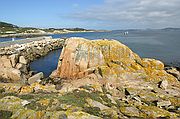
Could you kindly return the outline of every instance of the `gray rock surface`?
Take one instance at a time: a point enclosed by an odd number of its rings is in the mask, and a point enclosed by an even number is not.
[[[28,79],[28,83],[31,84],[36,82],[40,82],[40,81],[44,76],[42,72],[40,72],[34,75]]]

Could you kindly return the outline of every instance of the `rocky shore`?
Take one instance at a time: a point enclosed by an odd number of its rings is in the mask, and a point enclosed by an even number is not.
[[[115,40],[109,40],[105,39],[101,40],[90,40],[82,38],[70,38],[65,40],[61,39],[52,39],[31,43],[8,47],[4,48],[0,50],[1,54],[0,62],[1,70],[6,70],[8,73],[1,75],[0,92],[0,117],[3,118],[21,119],[25,118],[40,119],[40,118],[47,119],[99,119],[103,118],[110,119],[118,119],[163,118],[170,118],[175,119],[180,117],[180,72],[171,67],[164,67],[164,64],[160,61],[153,59],[141,58],[125,45]],[[38,73],[27,78],[19,78],[25,70],[18,69],[19,65],[26,65],[30,61],[44,55],[51,50],[64,46],[58,63],[57,70],[53,71],[49,78],[44,79],[42,73]],[[16,71],[9,70],[11,69],[16,69]],[[18,74],[16,75],[8,75],[11,74]]]
[[[29,71],[29,63],[34,60],[40,57],[44,56],[49,52],[63,47],[64,41],[64,39],[53,39],[50,37],[38,37],[40,38],[36,38],[35,41],[31,41],[34,39],[29,39],[31,42],[25,40],[23,41],[6,43],[3,45],[7,47],[4,47],[0,48],[0,77],[3,81],[8,82],[17,82],[26,83],[28,78],[29,78],[32,76],[32,72]],[[22,42],[26,42],[28,43],[23,43],[22,45]],[[11,46],[6,46],[9,45]]]

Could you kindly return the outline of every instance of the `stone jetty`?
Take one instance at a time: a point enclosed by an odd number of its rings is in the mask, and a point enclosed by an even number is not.
[[[36,39],[35,38],[29,39],[26,41],[19,41],[14,43],[13,45],[11,42],[9,46],[0,48],[0,77],[5,81],[16,82],[20,81],[21,82],[26,82],[30,75],[32,74],[29,74],[29,63],[34,60],[40,57],[44,56],[49,52],[63,47],[64,41],[63,39],[52,39],[52,37],[40,37]],[[23,43],[26,42],[28,43]],[[6,45],[8,44],[7,42]]]
[[[140,57],[129,48],[118,41],[105,39],[101,40],[90,40],[82,38],[68,38],[70,39],[62,40],[54,39],[54,44],[63,44],[63,49],[59,59],[57,69],[53,72],[49,78],[43,78],[43,73],[38,73],[29,78],[27,84],[18,83],[18,74],[13,82],[8,83],[4,82],[0,82],[0,117],[5,118],[20,119],[24,118],[41,119],[39,118],[48,119],[103,119],[137,119],[142,118],[146,119],[167,118],[177,119],[180,118],[180,84],[179,80],[180,74],[176,68],[170,68],[164,67],[164,65],[161,61],[153,59],[143,58]],[[48,41],[52,43],[52,39],[43,42],[44,45],[40,44],[44,41],[39,41],[37,47],[32,46],[37,50],[28,50],[26,54],[18,50],[16,50],[21,53],[13,53],[10,47],[5,50],[4,54],[9,55],[5,57],[1,55],[1,62],[7,62],[0,64],[6,69],[7,67],[9,72],[19,72],[15,74],[23,72],[21,70],[11,71],[13,66],[17,67],[17,64],[26,65],[27,63],[40,56],[36,54],[45,54],[47,53],[34,53],[37,55],[27,55],[28,52],[37,51],[38,47],[41,47],[43,52],[45,51],[45,47]],[[13,54],[18,54],[18,60],[11,60],[17,57]],[[47,47],[54,47],[55,45],[51,46],[48,43]],[[25,51],[30,47],[25,47],[23,51]]]

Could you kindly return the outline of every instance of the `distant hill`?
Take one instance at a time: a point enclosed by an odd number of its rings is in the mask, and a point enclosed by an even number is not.
[[[167,31],[172,30],[180,30],[180,28],[175,28],[167,27],[169,28],[160,29],[163,30],[169,30]]]
[[[84,32],[93,32],[96,30],[91,30],[80,28],[43,28],[27,27],[22,27],[9,23],[5,22],[1,22],[0,20],[0,37],[25,37],[29,36],[26,34],[31,34],[31,36],[43,35],[48,34],[56,34],[67,33]],[[24,35],[25,34],[27,35]]]
[[[0,22],[0,28],[4,27],[7,28],[19,28],[17,27],[19,26],[15,25],[8,23],[4,22]]]

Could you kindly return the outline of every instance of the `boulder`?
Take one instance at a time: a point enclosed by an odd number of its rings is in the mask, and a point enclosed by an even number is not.
[[[168,73],[172,75],[178,79],[180,82],[180,73],[176,68],[170,67],[166,67],[165,69],[167,73]]]
[[[13,82],[20,81],[21,79],[21,71],[17,69],[13,68],[0,68],[0,77],[2,77],[8,80],[8,79]]]
[[[28,83],[31,84],[37,82],[39,82],[44,76],[42,72],[38,73],[34,75],[28,79]]]
[[[171,105],[171,102],[169,101],[158,101],[157,104],[158,107],[161,107],[166,106],[166,107]]]
[[[17,63],[16,68],[17,69],[23,72],[24,73],[28,73],[27,65],[21,63]]]
[[[147,115],[142,118],[156,118],[161,117],[159,118],[167,117],[176,118],[176,116],[172,113],[167,111],[154,106],[140,106],[139,108],[141,112],[141,113],[145,113]]]
[[[14,66],[15,68],[17,61],[18,63],[18,54],[14,54],[10,56],[9,57],[13,68]]]
[[[0,68],[12,68],[11,61],[7,56],[4,56],[0,57]]]
[[[143,79],[156,82],[157,83],[165,79],[172,82],[172,83],[176,83],[177,82],[175,77],[167,73],[164,69],[164,64],[160,61],[153,59],[142,59],[130,49],[126,46],[118,41],[114,40],[89,40],[81,38],[69,38],[71,39],[67,39],[64,46],[60,56],[56,73],[53,73],[53,77],[59,77],[65,79],[76,79],[85,77],[93,73],[101,77],[98,79],[102,79],[113,85],[113,84],[117,85],[119,80],[122,79]]]
[[[19,63],[25,64],[29,63],[28,62],[25,58],[24,56],[20,56],[19,59]]]

